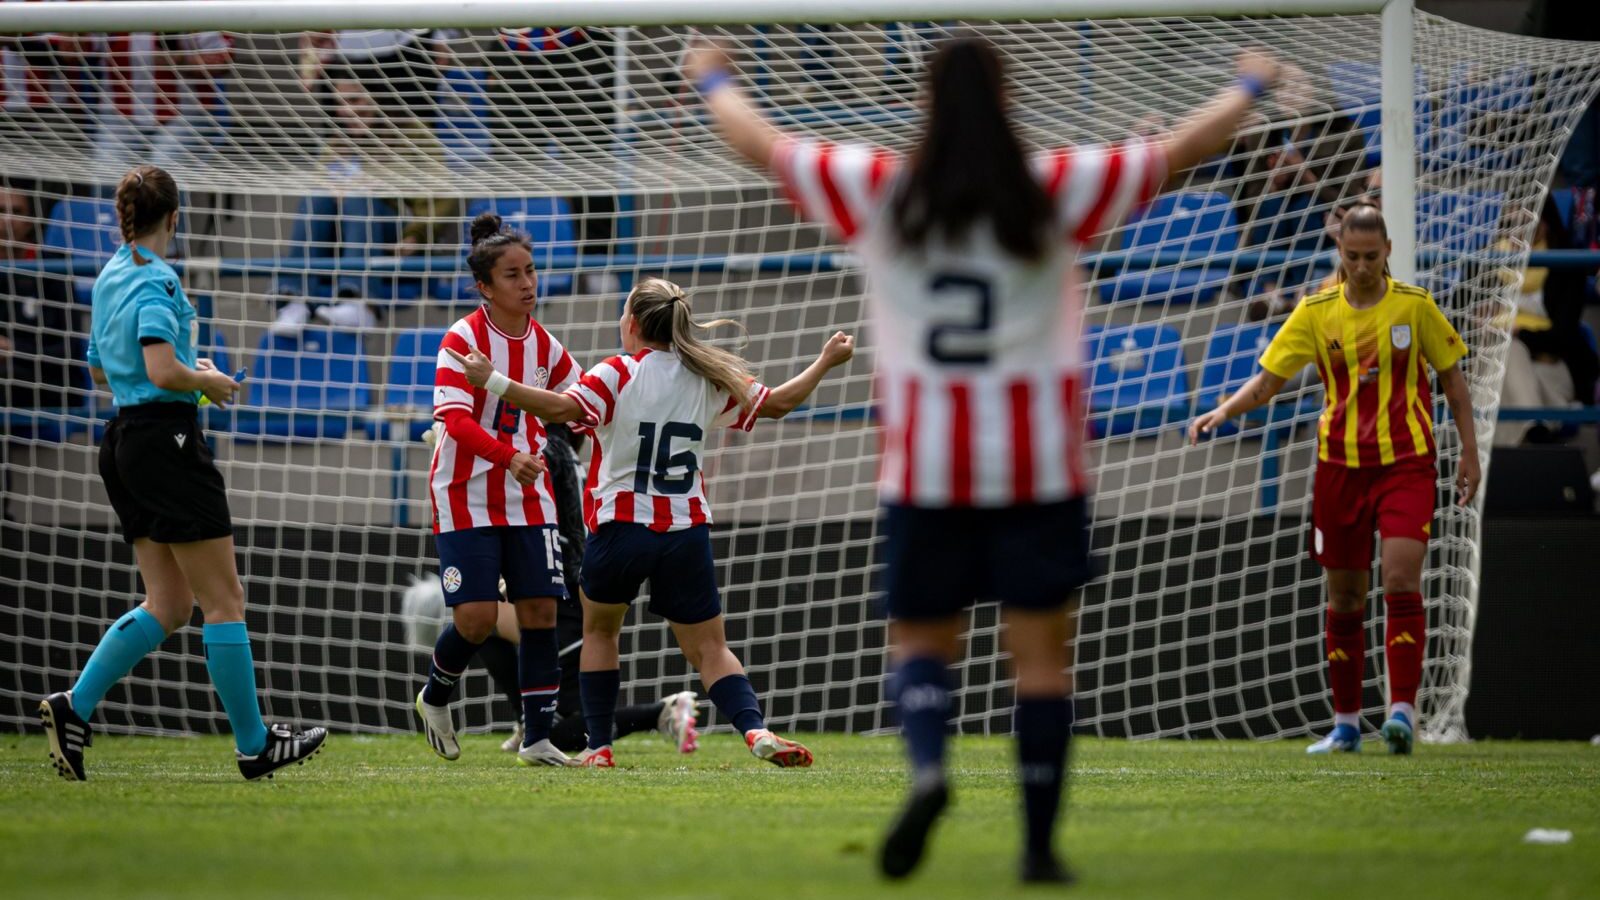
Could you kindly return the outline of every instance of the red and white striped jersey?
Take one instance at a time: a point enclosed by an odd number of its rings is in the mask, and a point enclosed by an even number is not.
[[[888,210],[903,165],[899,156],[877,148],[785,138],[775,150],[771,167],[803,215],[829,227],[856,252],[866,276],[876,347],[876,384],[884,444],[879,496],[886,502],[926,507],[991,507],[1059,501],[1087,493],[1082,322],[1083,290],[1077,264],[1078,248],[1156,194],[1166,174],[1162,146],[1136,140],[1117,145],[1070,148],[1036,153],[1029,162],[1056,208],[1049,251],[1036,263],[1006,254],[988,225],[975,226],[961,242],[930,240],[924,248],[901,247]]]
[[[701,468],[707,434],[714,428],[730,427],[749,432],[771,390],[758,382],[751,383],[751,405],[746,413],[728,393],[682,365],[675,352],[644,350],[631,356],[613,356],[590,370],[566,393],[578,401],[593,422],[594,442],[585,489],[585,521],[591,531],[609,521],[636,522],[659,532],[677,531],[712,521]]]
[[[434,418],[440,420],[453,409],[463,410],[497,442],[538,457],[547,441],[543,424],[535,417],[467,382],[462,366],[444,352],[447,347],[464,356],[473,348],[487,355],[497,370],[526,385],[560,391],[576,383],[583,372],[563,346],[538,323],[530,318],[527,330],[520,336],[508,335],[496,328],[484,307],[456,321],[443,339],[436,364]],[[513,526],[555,524],[556,512],[549,474],[533,486],[519,485],[506,464],[497,464],[462,447],[447,431],[438,435],[430,470],[430,489],[434,510],[434,532],[441,533],[483,526]]]

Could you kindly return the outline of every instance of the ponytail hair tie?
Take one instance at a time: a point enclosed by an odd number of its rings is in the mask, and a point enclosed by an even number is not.
[[[142,172],[135,171],[134,174],[137,180],[136,185],[142,187],[144,182],[144,177]]]

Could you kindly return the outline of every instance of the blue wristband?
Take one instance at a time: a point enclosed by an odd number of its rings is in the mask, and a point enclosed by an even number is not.
[[[1241,75],[1238,81],[1238,85],[1252,101],[1260,98],[1266,89],[1266,83],[1260,78],[1253,75]]]
[[[717,90],[733,82],[733,76],[725,70],[718,69],[709,73],[696,81],[695,86],[699,94],[703,97],[707,97]]]

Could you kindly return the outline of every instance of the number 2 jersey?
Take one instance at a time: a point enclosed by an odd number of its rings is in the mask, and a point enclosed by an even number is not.
[[[510,459],[519,451],[540,458],[546,441],[544,426],[536,417],[468,382],[461,365],[444,352],[448,348],[464,356],[474,348],[490,358],[496,369],[512,379],[532,386],[558,391],[574,385],[583,372],[563,346],[531,317],[522,336],[511,336],[497,329],[483,307],[457,321],[444,336],[436,363],[434,417],[445,425],[436,444],[429,473],[435,534],[486,526],[554,525],[558,522],[549,472],[533,485],[522,486],[509,470]]]
[[[1076,263],[1079,247],[1156,194],[1165,177],[1166,160],[1160,144],[1133,141],[1115,146],[1070,148],[1034,154],[1029,163],[1055,209],[1044,257],[1033,263],[1006,254],[987,223],[977,223],[960,242],[929,240],[924,248],[901,247],[888,202],[897,194],[904,162],[894,153],[869,147],[786,137],[775,150],[771,168],[803,215],[828,227],[857,253],[865,273],[876,354],[876,390],[884,438],[880,496],[885,503],[930,507],[994,507],[1065,500],[1089,491],[1083,448],[1085,432],[1082,319],[1083,291]]]
[[[591,533],[606,522],[635,522],[658,532],[678,531],[711,522],[701,467],[707,435],[715,428],[730,427],[749,432],[771,390],[757,382],[751,382],[747,409],[722,389],[685,367],[674,352],[645,349],[635,354],[610,357],[593,368],[565,393],[577,400],[593,423],[595,437],[585,488],[585,522]]]

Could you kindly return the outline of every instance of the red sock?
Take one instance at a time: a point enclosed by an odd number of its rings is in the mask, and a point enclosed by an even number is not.
[[[1426,619],[1421,593],[1386,594],[1386,613],[1385,644],[1391,703],[1405,703],[1414,705],[1421,678],[1426,641]]]
[[[1358,714],[1361,707],[1365,644],[1364,611],[1341,613],[1330,608],[1327,615],[1326,636],[1328,667],[1328,678],[1333,697],[1333,707],[1336,714]]]

